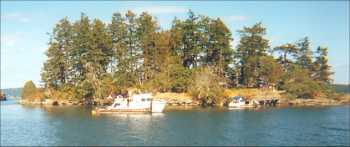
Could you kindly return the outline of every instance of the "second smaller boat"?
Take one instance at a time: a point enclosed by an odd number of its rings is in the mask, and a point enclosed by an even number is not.
[[[243,97],[239,96],[238,96],[231,97],[232,100],[228,105],[229,108],[252,108],[256,106],[253,102],[250,102],[244,99]]]

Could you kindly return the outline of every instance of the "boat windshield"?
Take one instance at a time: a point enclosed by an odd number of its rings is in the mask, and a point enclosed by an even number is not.
[[[231,98],[234,100],[232,101],[239,102],[243,102],[246,101],[242,98],[244,97],[239,96],[235,96]]]

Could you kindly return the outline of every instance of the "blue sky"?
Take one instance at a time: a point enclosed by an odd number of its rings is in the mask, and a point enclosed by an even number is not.
[[[329,47],[329,61],[334,72],[334,83],[349,83],[349,1],[301,1],[297,2],[289,1],[264,1],[258,2],[250,1],[246,2],[234,1],[222,1],[218,2],[210,1],[180,1],[176,2],[168,1],[156,1],[152,2],[130,1],[118,2],[106,1],[102,2],[86,1],[71,1],[57,2],[53,1],[49,2],[39,1],[1,1],[1,88],[8,88],[21,87],[26,80],[33,80],[36,84],[40,84],[40,73],[45,57],[44,53],[47,47],[47,43],[49,39],[47,33],[52,31],[53,26],[62,18],[66,16],[73,21],[79,18],[81,12],[85,13],[91,18],[99,18],[108,23],[113,12],[124,12],[129,9],[137,13],[146,11],[156,16],[162,28],[168,30],[174,17],[186,18],[187,9],[192,9],[195,13],[206,15],[212,17],[220,17],[230,29],[233,34],[234,41],[232,46],[236,46],[239,39],[237,30],[245,26],[249,26],[260,21],[267,27],[267,37],[270,41],[271,47],[288,42],[294,42],[305,36],[309,36],[313,50],[320,45]]]

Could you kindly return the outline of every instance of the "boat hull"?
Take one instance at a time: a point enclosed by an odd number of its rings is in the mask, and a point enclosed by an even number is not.
[[[156,113],[164,112],[163,111],[166,105],[166,102],[164,101],[153,101],[152,103],[152,107],[151,112]]]
[[[97,108],[92,112],[95,113],[107,113],[124,112],[146,112],[159,113],[163,112],[164,109],[166,105],[166,101],[156,100],[157,101],[152,101],[152,103],[151,104],[147,106],[148,105],[140,105],[136,107],[137,106],[132,107],[134,106],[129,107],[125,106],[121,106],[116,108]]]
[[[140,109],[96,109],[96,112],[99,113],[106,113],[121,112],[150,112],[150,108],[144,108]]]
[[[228,107],[231,108],[243,109],[244,108],[253,108],[256,106],[254,104],[250,104],[240,103],[229,103]]]

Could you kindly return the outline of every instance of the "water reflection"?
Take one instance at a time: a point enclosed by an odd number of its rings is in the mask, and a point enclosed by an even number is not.
[[[273,108],[253,110],[238,110],[218,109],[214,108],[208,109],[197,107],[178,109],[167,108],[165,113],[115,113],[96,115],[91,115],[91,108],[88,107],[72,106],[47,107],[1,103],[1,145],[83,145],[102,145],[106,146],[117,145],[350,145],[349,118],[349,106],[345,106],[324,108],[291,108],[279,109]]]

